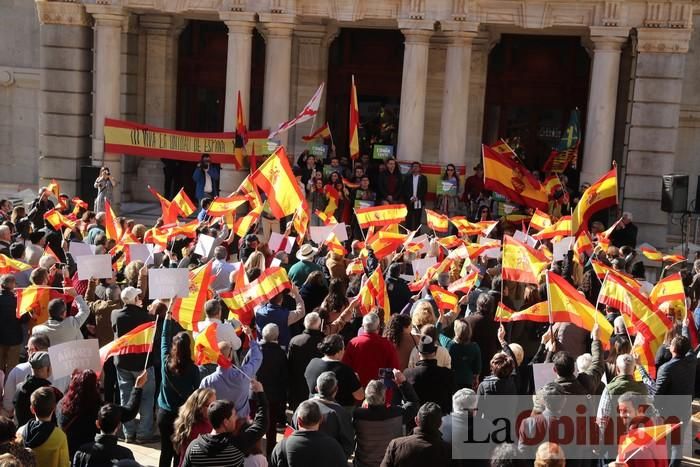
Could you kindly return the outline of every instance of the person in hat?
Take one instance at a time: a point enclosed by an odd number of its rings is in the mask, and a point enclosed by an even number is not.
[[[51,376],[51,366],[49,354],[45,351],[40,351],[32,354],[29,359],[29,363],[31,367],[31,373],[18,389],[15,395],[13,403],[18,426],[22,426],[32,419],[33,415],[31,409],[31,395],[38,389],[44,387],[51,387],[56,396],[56,400],[60,400],[63,395],[58,389],[54,388],[49,380]]]
[[[300,288],[304,283],[309,275],[310,274],[315,271],[322,271],[322,267],[313,261],[314,258],[318,250],[309,244],[303,244],[295,256],[299,261],[292,266],[289,270],[289,278],[296,287]]]
[[[131,421],[122,425],[127,442],[146,441],[151,439],[153,431],[153,424],[155,385],[155,375],[153,365],[154,351],[149,355],[145,352],[114,356],[114,363],[117,369],[117,379],[120,392],[121,405],[127,405],[137,378],[145,368],[148,374],[147,381],[142,390],[142,397],[139,409],[140,419],[137,434],[135,423]],[[140,325],[154,320],[155,316],[148,313],[143,305],[141,297],[142,291],[137,288],[129,286],[122,290],[121,297],[124,307],[113,311],[111,317],[112,327],[115,333],[115,338],[121,337]]]
[[[420,401],[425,402],[433,402],[439,405],[444,415],[451,413],[452,409],[452,395],[454,392],[455,385],[453,372],[448,368],[438,366],[437,361],[437,344],[431,336],[427,335],[422,335],[418,344],[418,349],[420,360],[416,363],[416,367],[405,370],[405,377],[412,385],[417,394]]]

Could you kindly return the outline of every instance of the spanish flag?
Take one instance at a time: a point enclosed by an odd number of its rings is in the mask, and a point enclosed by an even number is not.
[[[242,324],[249,325],[253,317],[253,311],[255,307],[267,301],[287,289],[291,289],[291,284],[285,270],[279,267],[269,267],[258,278],[243,289],[239,289],[227,292],[222,292],[219,295],[229,309],[230,313],[234,315]]]
[[[16,289],[17,302],[16,317],[19,318],[26,313],[32,313],[35,319],[36,324],[41,324],[48,320],[48,305],[50,298],[50,289],[45,287],[31,285],[23,289]]]
[[[634,339],[634,342],[632,346],[632,353],[637,355],[640,364],[652,378],[656,379],[656,370],[655,357],[657,352],[663,341],[653,341],[649,342],[642,334],[637,334]],[[629,325],[628,322],[627,315],[622,315],[625,319],[625,324],[630,334],[635,335],[636,333],[633,326]],[[636,375],[636,380],[642,380],[641,375]]]
[[[565,237],[572,235],[571,220],[571,216],[562,216],[557,222],[543,229],[538,233],[534,234],[533,237],[539,240],[549,239],[560,236]]]
[[[552,225],[551,217],[547,214],[538,209],[536,209],[530,221],[529,227],[538,231],[540,231]]]
[[[457,280],[448,286],[448,291],[453,293],[460,292],[466,294],[468,294],[475,285],[478,278],[478,271],[471,271],[469,274]]]
[[[72,213],[71,213],[73,217],[77,219],[77,217],[82,209],[83,210],[87,210],[89,206],[87,205],[89,204],[78,197],[73,197],[71,201],[74,206]]]
[[[311,134],[309,135],[302,136],[302,140],[306,142],[310,142],[316,139],[320,139],[324,140],[332,137],[328,123],[329,122],[325,122],[324,124]]]
[[[684,319],[687,314],[686,303],[686,297],[681,275],[680,273],[675,273],[660,280],[652,289],[649,295],[649,299],[656,310],[664,303],[670,303],[681,309],[681,319]]]
[[[255,208],[235,221],[233,229],[236,235],[240,237],[244,237],[259,218],[264,207],[260,205]]]
[[[388,323],[390,315],[390,304],[385,282],[382,274],[381,267],[377,267],[363,285],[360,290],[358,295],[360,298],[359,310],[363,316],[371,312],[374,305],[382,308],[384,314],[383,319],[383,323]]]
[[[563,191],[563,187],[560,178],[556,175],[549,175],[545,180],[543,185],[546,193],[547,193],[549,198],[553,198],[554,194],[559,190]]]
[[[449,228],[449,218],[445,215],[436,212],[429,209],[425,209],[427,220],[428,227],[432,229],[436,232],[448,232]]]
[[[346,270],[346,275],[351,276],[351,275],[362,274],[364,273],[364,266],[361,259],[359,258],[353,260],[347,265]]]
[[[211,283],[215,277],[212,273],[212,261],[190,272],[190,294],[186,297],[176,297],[172,305],[172,316],[187,330],[194,330],[197,323],[202,320],[204,309],[204,304],[212,295],[209,289]]]
[[[363,229],[372,226],[379,227],[393,224],[403,222],[407,214],[407,209],[405,205],[401,204],[393,204],[389,205],[384,205],[380,206],[354,209],[359,226]]]
[[[47,187],[47,191],[48,191],[53,194],[54,197],[58,200],[60,200],[60,186],[58,182],[54,179],[53,178]]]
[[[191,215],[196,211],[196,207],[183,188],[181,188],[175,196],[172,201],[172,205],[176,207],[183,217],[187,217]]]
[[[324,189],[324,193],[325,193],[328,199],[328,203],[324,211],[327,214],[332,216],[338,207],[338,205],[340,198],[340,194],[335,188],[330,185],[326,185]]]
[[[641,285],[635,279],[623,272],[617,271],[601,262],[597,260],[591,260],[591,264],[596,275],[601,282],[605,279],[606,275],[612,276],[616,276],[625,282],[632,287],[635,288],[641,289]]]
[[[673,325],[666,315],[658,311],[654,311],[654,307],[648,298],[642,294],[640,290],[629,285],[617,275],[608,275],[602,285],[599,296],[599,301],[614,308],[631,317],[632,323],[638,331],[642,333],[647,341],[663,340],[666,333]]]
[[[684,256],[678,254],[674,254],[672,255],[664,255],[662,259],[663,262],[667,262],[673,264],[680,262],[683,262],[687,260]]]
[[[273,153],[267,159],[251,177],[253,182],[262,189],[267,196],[271,212],[278,219],[291,215],[296,211],[298,207],[306,205],[306,200],[298,184],[290,166],[288,157],[284,148],[281,146]]]
[[[584,296],[580,293],[562,277],[547,270],[547,282],[549,306],[553,316],[561,314],[568,313],[570,317],[570,322],[581,328],[591,331],[597,322],[600,330],[600,339],[603,344],[607,346],[613,331],[612,326],[596,309],[596,308],[587,301]]]
[[[571,231],[574,235],[578,235],[581,231],[588,228],[588,223],[591,215],[603,209],[608,208],[617,204],[617,168],[615,167],[595,183],[585,190],[574,210],[571,217]]]
[[[107,239],[117,241],[120,239],[123,233],[122,228],[115,214],[114,213],[108,200],[105,200],[105,228]]]
[[[211,217],[218,217],[235,212],[238,207],[249,201],[249,197],[242,195],[236,195],[228,197],[216,197],[212,202],[207,210],[207,214]]]
[[[18,260],[13,259],[3,254],[0,254],[0,274],[10,274],[27,270],[32,269],[30,265]]]
[[[253,209],[258,206],[263,204],[262,199],[256,187],[251,178],[251,174],[249,174],[241,183],[236,191],[232,195],[239,193],[247,197],[250,204],[250,208]]]
[[[592,241],[590,236],[588,232],[584,231],[576,237],[573,249],[575,254],[573,258],[575,262],[580,263],[580,257],[584,254],[591,256],[594,250]]]
[[[234,134],[234,164],[238,170],[243,169],[243,151],[244,151],[247,138],[247,132],[244,117],[240,89],[237,94],[237,109],[236,128]]]
[[[480,235],[483,230],[479,224],[470,222],[463,216],[456,216],[449,219],[449,223],[450,222],[457,228],[458,232],[461,236],[465,236]]]
[[[338,238],[332,231],[327,238],[325,243],[329,251],[331,251],[341,256],[346,256],[347,252]]]
[[[454,235],[440,238],[436,239],[440,245],[449,250],[456,248],[464,244],[462,240]]]
[[[368,238],[366,243],[368,247],[373,249],[376,257],[380,260],[396,251],[400,247],[402,246],[408,235],[388,232],[383,230],[381,230],[372,235]]]
[[[215,363],[223,368],[227,368],[231,367],[232,362],[222,354],[219,350],[217,338],[217,332],[218,324],[215,322],[208,325],[203,332],[200,332],[194,340],[195,363],[198,367],[206,364]]]
[[[182,225],[173,226],[168,229],[168,238],[169,240],[178,236],[179,235],[194,239],[197,235],[197,230],[199,227],[199,222],[196,218],[194,220]]]
[[[664,255],[653,247],[641,247],[640,250],[645,257],[651,261],[659,262],[663,260]]]
[[[484,173],[484,184],[486,189],[500,193],[517,203],[535,209],[548,210],[548,197],[539,181],[519,162],[499,154],[486,145],[482,145]]]
[[[307,232],[309,223],[309,215],[307,211],[307,207],[304,205],[300,205],[297,209],[293,217],[292,221],[294,229],[297,234],[297,242],[300,246],[302,244]]]
[[[546,323],[550,322],[550,313],[549,313],[547,300],[542,302],[538,302],[522,311],[516,312],[511,309],[501,302],[498,304],[495,317],[496,321],[506,322],[525,321],[529,321],[541,323]],[[559,322],[557,321],[569,322],[570,318],[568,312],[562,314],[558,314],[559,321],[552,315],[551,320],[553,322]]]
[[[109,358],[113,356],[120,355],[146,353],[153,351],[153,344],[156,331],[156,321],[149,321],[138,326],[125,334],[99,349],[100,358],[102,365]]]
[[[459,299],[456,294],[442,288],[437,285],[431,285],[429,288],[431,295],[435,301],[438,307],[438,311],[441,312],[446,310],[451,311],[457,308]]]
[[[65,216],[55,209],[51,209],[44,214],[44,220],[50,224],[54,230],[61,231],[64,226],[72,230],[76,227],[76,223]]]
[[[156,190],[149,185],[147,188],[151,193],[160,203],[162,212],[161,217],[164,224],[171,224],[177,222],[177,216],[178,212],[177,209],[173,209],[171,201],[169,201],[164,197]]]
[[[667,424],[651,426],[646,426],[630,430],[627,434],[623,435],[619,438],[617,458],[615,462],[625,463],[642,451],[647,450],[640,458],[645,459],[654,459],[661,455],[666,455],[666,443],[664,439],[681,425],[681,422],[673,424]]]
[[[315,209],[315,213],[325,226],[332,225],[334,225],[338,223],[335,217],[331,214],[327,214],[324,212]]]
[[[356,189],[360,187],[360,185],[361,184],[352,182],[344,177],[342,177],[343,184],[344,184],[346,188],[351,189]]]
[[[526,244],[520,242],[512,237],[504,236],[502,260],[502,278],[505,280],[537,284],[540,274],[548,266],[549,261],[542,252],[538,251]]]
[[[349,150],[351,160],[356,160],[360,156],[359,137],[359,108],[355,83],[353,74],[351,78],[350,103],[349,118]]]

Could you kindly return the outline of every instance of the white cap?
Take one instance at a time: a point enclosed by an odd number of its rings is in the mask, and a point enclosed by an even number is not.
[[[140,289],[130,286],[123,289],[121,293],[121,299],[123,303],[128,304],[133,304],[135,300],[142,292]]]

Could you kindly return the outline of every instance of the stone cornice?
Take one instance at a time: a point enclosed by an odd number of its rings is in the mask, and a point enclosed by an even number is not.
[[[79,3],[60,2],[44,0],[36,0],[37,13],[40,24],[53,24],[73,26],[92,26],[92,19],[87,13],[84,6]]]
[[[95,26],[119,27],[126,31],[128,26],[128,13],[120,7],[116,6],[106,5],[89,4],[85,6],[86,13],[87,12],[94,18]]]
[[[637,28],[637,51],[641,53],[687,53],[689,49],[689,44],[691,36],[691,29],[643,28]]]

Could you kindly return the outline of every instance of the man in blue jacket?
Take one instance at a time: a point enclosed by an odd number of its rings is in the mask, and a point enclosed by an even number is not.
[[[206,197],[212,198],[212,199],[218,195],[218,188],[220,172],[218,166],[211,164],[210,158],[209,154],[204,153],[202,156],[200,161],[197,165],[192,177],[196,185],[195,194],[198,201]]]

